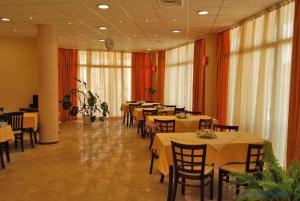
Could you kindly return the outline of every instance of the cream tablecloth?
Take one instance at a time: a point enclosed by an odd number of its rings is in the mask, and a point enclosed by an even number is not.
[[[30,113],[32,112],[28,113],[24,113],[23,120],[23,128],[31,128],[35,131],[37,130],[38,126],[38,113],[34,112]]]
[[[184,144],[207,144],[207,152],[206,163],[214,163],[216,167],[222,164],[235,161],[238,162],[245,162],[248,148],[248,144],[253,143],[263,143],[264,140],[248,133],[242,132],[216,132],[218,138],[214,139],[204,139],[197,136],[196,133],[160,133],[156,134],[152,148],[159,156],[159,157],[156,163],[157,168],[162,172],[165,176],[169,174],[169,165],[173,165],[172,150],[171,145],[171,141],[173,141]]]
[[[141,121],[145,120],[144,119],[143,114],[143,109],[151,110],[155,110],[157,108],[135,108],[134,111],[134,115],[136,119],[136,120]],[[165,108],[157,111],[160,113],[161,112],[167,112],[168,115],[174,115],[174,108]]]
[[[4,142],[9,141],[11,144],[15,139],[14,134],[10,125],[7,125],[3,127],[0,127],[0,142]]]
[[[154,125],[154,119],[165,120],[171,120],[175,119],[176,123],[175,124],[175,132],[193,132],[199,129],[199,123],[200,119],[210,119],[211,117],[207,115],[196,115],[194,116],[188,116],[188,118],[186,119],[179,119],[175,117],[177,116],[148,116],[146,121],[146,125],[150,127],[153,127]],[[214,119],[214,123],[218,122],[216,121],[218,120]]]
[[[121,108],[120,108],[123,113],[126,114],[129,112],[129,104],[135,105],[139,105],[139,103],[123,103],[122,105],[121,103]],[[143,103],[142,106],[152,106],[154,104],[161,104],[159,103]]]

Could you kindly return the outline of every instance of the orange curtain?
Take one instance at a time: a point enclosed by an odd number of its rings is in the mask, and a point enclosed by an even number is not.
[[[132,60],[131,77],[132,81],[131,83],[132,87],[131,92],[131,99],[134,100],[150,100],[150,96],[148,92],[148,90],[151,86],[151,67],[152,69],[151,54],[149,53],[140,53],[134,52],[136,53],[132,53]]]
[[[300,161],[300,1],[296,0],[295,3],[295,11],[294,24],[292,58],[291,74],[290,91],[289,111],[288,130],[287,153],[287,166],[291,165],[292,160],[296,160]]]
[[[161,51],[159,52],[158,53],[158,69],[157,84],[156,101],[160,103],[163,103],[164,101],[164,87],[165,69],[165,51]]]
[[[205,66],[203,63],[203,59],[205,56],[205,41],[204,39],[200,39],[194,42],[194,57],[193,78],[193,111],[200,112],[204,113],[206,111],[204,110],[205,104]]]
[[[73,89],[75,89],[77,85],[76,80],[73,78],[77,78],[78,68],[78,50],[74,49],[59,49],[58,53],[59,71],[59,100],[60,100]],[[61,105],[59,104],[60,121],[62,121],[62,122],[74,119],[74,117],[70,116],[67,111],[63,110]],[[71,101],[73,105],[77,105],[77,97],[73,96]]]
[[[217,60],[217,117],[220,123],[224,124],[226,123],[227,107],[228,84],[229,59],[230,48],[229,37],[229,32],[228,30],[217,34],[217,56],[216,54]]]

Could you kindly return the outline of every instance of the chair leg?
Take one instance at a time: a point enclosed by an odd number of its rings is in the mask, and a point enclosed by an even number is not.
[[[5,166],[3,156],[3,150],[2,143],[0,143],[0,157],[1,165],[2,169],[5,169]]]
[[[10,158],[9,147],[9,143],[8,140],[5,144],[6,158],[8,163],[9,161],[10,163]]]
[[[38,143],[37,138],[37,131],[32,132],[34,133],[34,140],[36,144]]]
[[[204,193],[205,187],[204,183],[204,179],[205,178],[201,179],[201,183],[200,192],[200,200],[203,201],[204,201]]]
[[[153,144],[154,139],[153,134],[154,133],[150,133],[150,142],[149,149],[151,149]]]
[[[213,200],[214,188],[214,172],[213,172],[210,177],[210,200]]]
[[[31,128],[29,132],[30,136],[31,147],[34,148],[33,135]]]
[[[185,178],[182,178],[182,186],[181,184],[182,191],[182,195],[186,194],[185,193],[185,182],[186,182]]]
[[[175,201],[177,189],[178,181],[178,177],[176,173],[175,174],[174,184],[173,188],[172,199],[170,200]]]
[[[19,136],[15,135],[15,141],[14,146],[16,150],[18,147],[18,137]]]
[[[164,177],[166,177],[162,174],[161,173],[160,183],[163,183],[164,181]]]
[[[223,183],[223,179],[222,181],[223,174],[221,169],[219,169],[219,173],[218,184],[218,201],[222,201],[222,197]]]
[[[236,187],[236,194],[237,196],[240,192],[240,185],[237,184]]]
[[[126,117],[126,114],[124,114],[123,119],[123,125],[124,125]]]
[[[154,159],[155,157],[153,153],[152,152],[151,158],[150,167],[149,174],[152,174],[153,167]]]
[[[22,137],[24,137],[23,133],[21,134],[20,135],[20,140],[22,152],[24,152],[24,138]]]

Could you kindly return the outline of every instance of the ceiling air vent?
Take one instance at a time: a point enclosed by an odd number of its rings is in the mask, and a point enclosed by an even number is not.
[[[167,7],[178,6],[182,6],[182,0],[158,0],[159,2],[160,7]]]

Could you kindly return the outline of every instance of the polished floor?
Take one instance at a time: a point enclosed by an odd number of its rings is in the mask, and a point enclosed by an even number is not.
[[[29,141],[26,141],[25,152],[12,150],[11,161],[8,165],[6,162],[6,170],[0,169],[0,201],[115,201],[166,201],[168,183],[167,178],[163,184],[159,183],[160,175],[156,169],[152,175],[148,174],[150,158],[150,152],[148,148],[149,141],[138,136],[136,132],[136,128],[127,128],[122,125],[121,119],[108,119],[104,122],[98,122],[92,126],[83,126],[81,122],[73,122],[60,125],[60,143],[51,145],[37,145],[33,150],[29,145]],[[181,195],[179,188],[178,190],[176,201],[189,201],[200,200],[199,195],[199,190],[194,188],[187,188],[186,195]],[[217,198],[217,190],[215,185],[215,201]],[[232,200],[231,196],[227,195],[227,200]],[[208,200],[208,191],[205,198]]]

